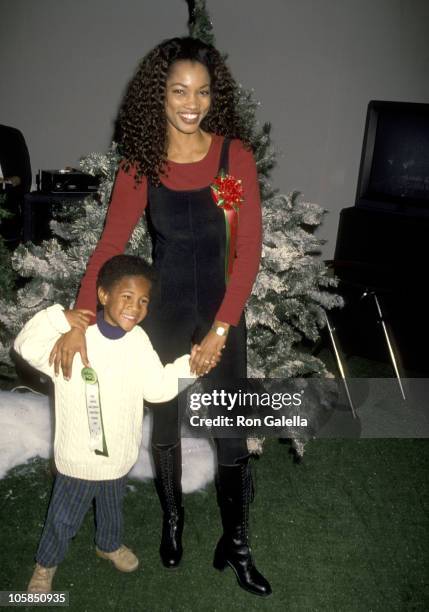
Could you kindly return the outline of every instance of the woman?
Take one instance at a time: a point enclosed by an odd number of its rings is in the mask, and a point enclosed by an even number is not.
[[[246,378],[246,334],[243,310],[258,270],[261,250],[261,212],[256,168],[253,156],[243,139],[236,107],[236,85],[219,52],[213,47],[193,38],[174,38],[161,43],[144,58],[129,86],[119,117],[123,161],[117,174],[103,234],[90,260],[80,288],[76,308],[94,310],[95,280],[100,266],[112,256],[123,252],[136,224],[145,210],[154,245],[154,263],[160,281],[144,326],[163,363],[188,350],[191,342],[198,344],[191,357],[191,368],[201,375],[219,363],[207,378],[224,382],[226,378]],[[216,439],[218,465],[217,488],[223,531],[215,552],[214,565],[217,569],[234,568],[240,587],[259,595],[271,594],[270,584],[254,567],[248,542],[248,510],[252,487],[246,439]],[[156,475],[155,482],[164,515],[160,552],[165,567],[176,567],[181,560],[184,511],[182,506],[180,429],[177,400],[153,409],[152,449]],[[236,239],[228,243],[224,210],[217,206],[210,185],[223,173],[231,176],[236,193],[242,193]],[[84,334],[80,329],[73,329],[60,340],[51,355],[57,372],[61,363],[64,376],[69,376],[74,353],[78,350],[87,362]]]

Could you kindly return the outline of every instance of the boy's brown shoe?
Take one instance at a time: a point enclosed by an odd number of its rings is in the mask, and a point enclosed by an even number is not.
[[[27,588],[27,592],[32,593],[47,593],[51,592],[52,588],[52,580],[58,566],[54,566],[49,568],[44,567],[37,563],[30,581]]]
[[[111,552],[106,552],[102,551],[96,547],[96,554],[100,557],[104,559],[110,560],[119,571],[126,572],[131,572],[137,569],[139,561],[135,554],[128,548],[124,544],[120,548],[115,551]]]

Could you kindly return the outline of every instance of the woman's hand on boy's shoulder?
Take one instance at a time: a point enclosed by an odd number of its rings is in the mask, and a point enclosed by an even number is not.
[[[90,367],[87,351],[85,335],[85,331],[77,327],[73,327],[70,331],[62,335],[57,341],[51,351],[49,358],[49,365],[53,365],[55,375],[58,376],[61,368],[65,380],[70,380],[72,373],[72,368],[74,356],[78,351],[80,353],[82,362],[85,367]]]
[[[64,310],[64,314],[71,328],[77,328],[84,332],[85,332],[91,321],[91,317],[95,317],[95,314],[91,310],[81,309],[72,309],[68,310]]]

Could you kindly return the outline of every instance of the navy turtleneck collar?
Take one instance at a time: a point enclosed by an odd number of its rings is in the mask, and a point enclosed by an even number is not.
[[[123,337],[127,332],[118,326],[114,326],[104,320],[104,310],[102,309],[97,312],[97,318],[96,316],[97,324],[98,328],[102,335],[108,338],[113,340],[118,339]]]

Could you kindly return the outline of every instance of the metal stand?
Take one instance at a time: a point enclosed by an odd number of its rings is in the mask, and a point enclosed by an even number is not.
[[[387,345],[389,352],[390,357],[392,364],[400,389],[402,397],[405,402],[406,398],[404,391],[401,378],[398,367],[396,357],[394,352],[392,343],[389,335],[384,316],[382,311],[381,306],[375,291],[365,291],[362,296],[362,298],[368,296],[373,295],[378,315],[378,320],[381,324]]]
[[[325,316],[328,330],[330,338],[334,352],[337,364],[345,389],[349,403],[353,418],[356,418],[356,414],[350,391],[348,386],[342,361],[340,355],[340,351],[334,336],[335,329],[330,324],[326,311],[325,312]]]

